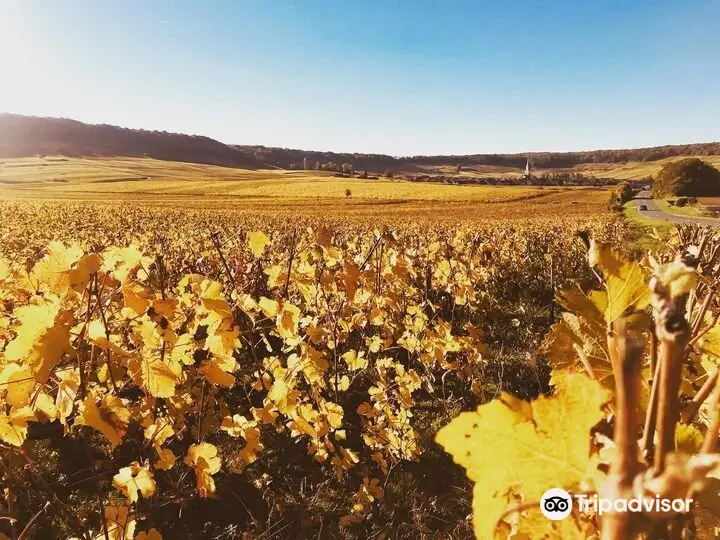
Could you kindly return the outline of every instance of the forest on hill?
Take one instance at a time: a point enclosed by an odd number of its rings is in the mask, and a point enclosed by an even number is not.
[[[534,167],[563,169],[587,163],[621,163],[631,161],[649,162],[677,156],[699,156],[720,155],[720,142],[674,145],[634,149],[598,150],[579,152],[549,152],[514,154],[492,154],[413,156],[399,157],[381,154],[341,153],[247,145],[228,145],[208,137],[146,130],[131,129],[108,125],[92,125],[68,119],[32,117],[10,114],[0,114],[0,158],[26,157],[35,155],[102,156],[152,157],[156,159],[210,164],[231,167],[256,169],[270,166],[291,169],[316,169],[329,164],[337,164],[337,171],[344,164],[349,164],[356,171],[364,170],[375,173],[389,170],[399,172],[420,172],[427,167],[483,165],[488,166],[522,168],[530,157]]]
[[[720,142],[678,145],[669,145],[634,149],[598,150],[578,152],[539,152],[508,154],[486,154],[419,156],[396,157],[382,154],[367,154],[324,152],[261,146],[233,146],[252,155],[258,160],[271,165],[287,168],[296,163],[300,169],[305,159],[313,169],[317,163],[349,163],[357,170],[377,171],[382,169],[403,170],[411,170],[416,167],[438,167],[452,165],[470,166],[479,165],[503,167],[524,168],[528,157],[536,168],[567,168],[588,163],[622,163],[631,161],[650,162],[678,156],[699,156],[720,155]]]
[[[0,113],[0,158],[27,157],[37,155],[61,155],[69,157],[110,156],[139,157],[149,157],[161,160],[188,162],[249,169],[264,168],[263,164],[248,154],[209,137],[125,128],[109,125],[92,125],[68,119],[32,117]]]

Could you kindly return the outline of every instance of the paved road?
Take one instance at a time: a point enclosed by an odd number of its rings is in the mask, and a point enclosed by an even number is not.
[[[649,191],[640,191],[635,199],[639,214],[647,218],[652,219],[669,221],[675,223],[689,223],[708,226],[707,225],[718,227],[720,225],[720,219],[684,216],[670,214],[660,209],[652,198]],[[640,205],[645,205],[648,210],[640,210]]]

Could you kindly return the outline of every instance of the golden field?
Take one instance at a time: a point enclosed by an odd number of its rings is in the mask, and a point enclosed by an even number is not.
[[[14,523],[31,527],[30,539],[54,537],[122,540],[201,537],[251,540],[311,538],[484,538],[495,517],[479,509],[485,500],[500,512],[507,502],[490,483],[471,485],[460,465],[467,441],[477,436],[447,427],[461,412],[494,405],[509,395],[551,405],[551,385],[586,377],[566,374],[569,363],[581,370],[580,354],[558,338],[573,332],[562,291],[586,291],[603,286],[588,263],[587,236],[621,247],[630,235],[627,223],[608,212],[605,189],[438,185],[386,180],[359,180],[284,171],[251,171],[141,159],[111,160],[45,158],[4,161],[0,174],[0,470],[8,504],[1,502],[0,538],[18,536]],[[581,384],[594,407],[607,390],[589,379]],[[500,458],[490,468],[505,481],[515,470]],[[532,466],[527,475],[546,475],[533,484],[533,497],[552,469]],[[522,447],[486,442],[482,447],[511,455]],[[573,340],[600,357],[581,331]],[[544,528],[550,538],[567,538],[566,529]],[[599,410],[582,413],[588,422],[602,418]],[[586,297],[598,303],[601,290]]]
[[[85,538],[89,540],[274,539],[597,538],[598,516],[582,514],[561,523],[544,520],[531,505],[512,511],[518,500],[536,500],[548,487],[600,486],[606,477],[598,456],[612,456],[613,440],[595,440],[592,426],[607,426],[612,383],[606,326],[625,314],[648,318],[650,259],[632,262],[609,246],[631,251],[629,223],[608,211],[605,189],[468,186],[346,179],[282,171],[251,171],[146,160],[66,160],[44,158],[3,163],[0,203],[0,481],[5,489],[0,505],[0,538]],[[682,237],[653,238],[661,262],[706,243],[703,265],[708,265],[720,240],[685,231]],[[682,385],[682,403],[690,402],[713,368],[698,347],[687,347],[695,369]],[[717,308],[699,296],[690,314],[709,323],[693,325],[699,339],[716,324]],[[706,429],[704,417],[680,431],[682,446],[695,450]],[[686,521],[704,533],[716,525],[707,505]],[[648,389],[650,369],[642,369],[638,384]]]
[[[158,532],[166,538],[314,538],[423,537],[430,528],[460,538],[471,538],[469,483],[433,440],[441,422],[507,388],[530,397],[547,389],[547,368],[535,363],[534,352],[553,317],[552,297],[564,282],[591,279],[578,231],[589,230],[609,239],[622,237],[625,229],[605,212],[607,195],[605,190],[437,185],[385,180],[354,180],[283,171],[250,171],[149,160],[42,159],[6,160],[0,170],[0,378],[0,458],[7,463],[29,462],[51,487],[38,489],[20,472],[3,475],[13,500],[12,518],[25,524],[49,496],[62,499],[69,509],[42,513],[35,534],[117,539]],[[124,479],[144,477],[139,499]],[[12,536],[8,523],[0,521],[0,533]]]
[[[416,218],[443,221],[556,217],[595,216],[605,211],[607,191],[597,188],[565,188],[513,186],[492,186],[428,184],[386,179],[368,180],[336,178],[327,173],[274,170],[246,170],[144,159],[112,159],[33,158],[3,161],[0,167],[0,198],[11,199],[70,201],[92,201],[102,204],[124,204],[187,208],[211,208],[243,213],[270,215],[295,215],[333,217],[341,220],[351,217],[392,222]]]
[[[304,213],[260,213],[233,208],[232,198],[217,208],[208,202],[188,206],[162,197],[159,202],[12,199],[0,202],[0,352],[0,459],[12,465],[2,476],[13,503],[10,516],[26,524],[50,496],[66,506],[43,513],[35,525],[36,537],[137,538],[310,538],[424,538],[432,531],[458,538],[471,538],[471,489],[462,472],[433,440],[439,428],[456,414],[507,390],[530,398],[548,390],[548,368],[534,355],[553,317],[553,295],[562,284],[591,278],[579,229],[610,239],[622,238],[624,228],[597,211],[591,216],[459,220],[456,215],[435,220],[432,208],[399,221],[389,205],[374,205],[372,214],[344,218],[307,204]],[[28,481],[25,465],[48,484],[42,488]],[[450,203],[437,200],[435,211],[447,211]],[[0,533],[11,535],[9,524],[0,522]],[[498,206],[477,202],[476,209]]]

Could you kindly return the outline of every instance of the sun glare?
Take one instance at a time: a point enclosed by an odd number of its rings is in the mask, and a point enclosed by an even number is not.
[[[0,77],[4,82],[0,87],[0,111],[8,111],[21,112],[28,111],[31,106],[37,106],[37,98],[41,97],[43,89],[48,87],[44,82],[44,63],[38,53],[41,44],[39,34],[33,30],[32,19],[23,2],[8,0],[0,0]]]

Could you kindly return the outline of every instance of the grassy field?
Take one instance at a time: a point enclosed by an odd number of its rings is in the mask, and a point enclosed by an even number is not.
[[[629,226],[629,232],[626,238],[626,246],[629,251],[639,256],[648,250],[655,250],[663,248],[663,242],[655,238],[655,232],[659,233],[662,237],[666,238],[674,228],[673,224],[667,221],[650,219],[645,215],[638,211],[635,200],[631,200],[624,204],[623,213]]]
[[[563,216],[587,216],[604,212],[607,198],[606,190],[595,188],[563,188],[516,186],[451,185],[383,179],[377,180],[337,178],[328,173],[312,171],[247,170],[145,159],[84,159],[47,157],[4,161],[0,167],[0,197],[8,199],[22,198],[64,200],[125,201],[142,204],[196,207],[230,208],[258,213],[320,213],[339,216],[383,216],[393,219],[423,215],[442,220],[455,219],[482,219],[554,216],[561,207]]]
[[[670,204],[669,200],[655,200],[656,203],[659,208],[668,213],[682,216],[707,218],[708,217],[717,217],[717,213],[713,209],[720,207],[720,197],[699,197],[697,204],[688,205],[682,207]]]
[[[679,206],[671,205],[668,200],[661,200],[659,199],[654,201],[660,209],[667,213],[683,216],[694,217],[708,217],[703,211],[703,207],[696,205],[689,205],[681,207]]]

